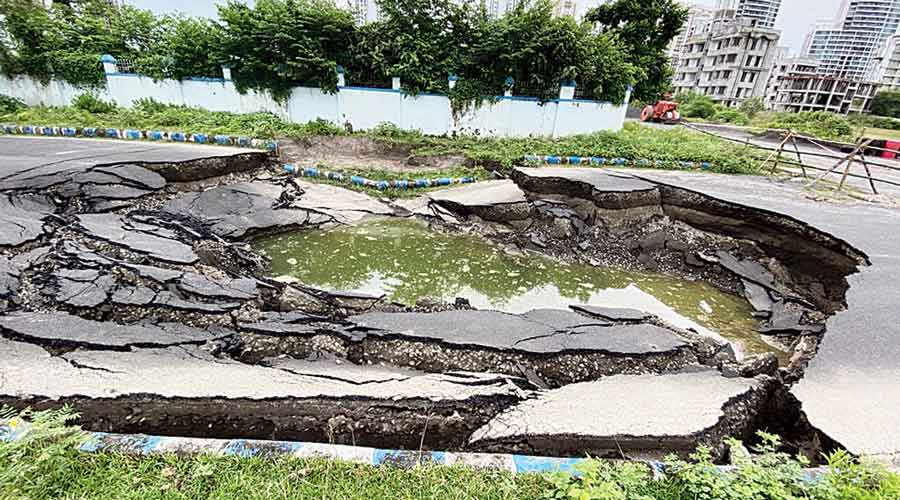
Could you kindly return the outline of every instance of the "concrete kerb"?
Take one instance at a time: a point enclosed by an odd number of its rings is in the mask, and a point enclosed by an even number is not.
[[[222,456],[252,457],[256,456],[272,458],[283,456],[294,456],[300,458],[325,458],[375,466],[387,465],[407,468],[419,465],[437,465],[444,466],[461,465],[479,469],[490,469],[503,470],[517,474],[527,473],[560,472],[576,474],[576,466],[586,459],[528,456],[524,455],[397,450],[334,444],[282,441],[199,438],[88,432],[77,449],[83,452],[92,453],[104,451],[136,455],[146,455],[170,453],[182,455],[195,455],[206,454]],[[0,424],[0,441],[13,441],[25,437],[30,428],[30,423],[14,418]],[[661,471],[661,464],[651,463],[655,474]]]
[[[291,164],[285,164],[281,167],[285,173],[297,176],[315,178],[323,178],[339,182],[348,182],[354,185],[368,187],[380,190],[384,190],[389,188],[402,189],[427,188],[427,187],[448,186],[455,184],[466,184],[478,182],[476,177],[463,177],[455,178],[445,177],[416,179],[382,180],[375,180],[357,175],[351,175],[336,171],[323,170],[313,166],[301,167]]]
[[[639,159],[593,157],[550,155],[525,155],[523,159],[526,163],[533,164],[558,165],[587,166],[623,166],[646,167],[674,167],[687,170],[699,169],[704,170],[709,170],[713,168],[712,164],[708,162],[678,161]]]
[[[586,462],[588,458],[565,458],[507,454],[476,453],[433,451],[399,450],[321,443],[240,439],[223,439],[87,432],[77,450],[87,453],[110,452],[139,456],[168,453],[185,456],[205,455],[274,458],[288,456],[307,459],[320,458],[343,461],[374,466],[390,466],[402,468],[411,468],[424,465],[435,466],[462,466],[477,469],[506,471],[515,474],[544,473],[561,473],[580,476],[579,466]],[[10,420],[0,422],[0,441],[11,441],[23,438],[29,430],[30,424],[15,417]],[[648,466],[654,480],[661,480],[665,474],[666,464],[658,461],[640,461]],[[806,479],[814,481],[830,471],[827,467],[805,469]],[[718,470],[724,472],[734,470],[734,466],[717,466]]]
[[[7,124],[0,126],[0,132],[10,135],[28,135],[50,137],[56,136],[74,138],[101,138],[127,140],[133,141],[138,140],[175,142],[180,143],[191,143],[261,149],[277,152],[278,145],[276,141],[239,136],[206,134],[197,132],[188,133],[169,131],[85,127],[63,127]]]

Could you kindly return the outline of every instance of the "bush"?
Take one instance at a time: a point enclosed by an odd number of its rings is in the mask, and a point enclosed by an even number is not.
[[[27,107],[21,99],[6,95],[0,93],[0,115],[2,115],[19,112]]]
[[[900,118],[900,91],[896,90],[883,90],[878,92],[873,100],[871,108],[871,112],[876,115],[895,118]]]
[[[76,97],[72,101],[72,107],[96,114],[110,113],[116,110],[116,105],[111,102],[107,102],[100,99],[94,95],[89,93],[83,93]]]
[[[791,129],[802,134],[829,139],[850,141],[854,140],[853,135],[855,130],[849,119],[840,114],[822,111],[814,112],[786,113],[777,113],[764,125],[769,128]]]
[[[681,95],[676,98],[680,104],[679,109],[681,115],[687,118],[695,118],[708,119],[715,115],[717,111],[716,103],[708,96],[693,94]]]
[[[892,130],[900,130],[900,119],[890,118],[891,117],[868,115],[856,114],[849,117],[850,121],[860,127],[868,127]]]
[[[712,122],[734,124],[734,125],[745,126],[750,124],[750,119],[746,114],[736,109],[726,107],[717,104],[715,113],[711,118]]]
[[[762,97],[754,97],[743,100],[738,109],[748,117],[752,119],[754,117],[759,113],[765,110],[765,106]]]
[[[376,136],[381,137],[395,139],[422,139],[422,133],[418,130],[405,130],[400,128],[392,122],[379,122],[374,128],[370,130],[370,133]]]
[[[816,481],[807,478],[804,468],[809,464],[806,459],[778,452],[781,442],[777,436],[760,433],[761,445],[754,449],[755,453],[735,457],[733,469],[722,470],[713,463],[708,449],[701,447],[686,461],[675,458],[667,459],[665,477],[658,481],[653,480],[647,467],[641,464],[627,463],[614,464],[591,460],[579,468],[580,477],[557,475],[550,478],[552,489],[543,497],[553,499],[618,500],[652,500],[657,499],[692,500],[894,500],[900,492],[900,476],[886,472],[883,468],[858,461],[845,452],[838,452],[828,457],[829,471]],[[743,449],[742,444],[735,440],[728,440],[732,450]]]

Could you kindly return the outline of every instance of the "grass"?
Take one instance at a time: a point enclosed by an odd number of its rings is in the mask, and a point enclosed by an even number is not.
[[[342,168],[338,166],[326,165],[317,165],[322,170],[333,170],[344,174],[347,179],[351,176],[356,175],[363,176],[372,180],[407,180],[424,179],[473,177],[480,181],[489,179],[489,174],[483,169],[475,167],[460,166],[452,168],[433,170],[408,170],[401,173],[394,171],[379,169]],[[461,186],[457,183],[449,186],[439,186],[424,188],[396,189],[392,187],[382,190],[374,188],[352,184],[348,180],[342,181],[337,181],[321,177],[310,178],[298,176],[297,178],[304,181],[338,186],[355,191],[364,193],[377,198],[400,199],[416,197],[425,192],[431,192]]]
[[[812,483],[804,478],[805,461],[777,452],[780,442],[777,437],[760,433],[761,445],[755,449],[756,455],[739,454],[733,471],[720,471],[712,463],[708,451],[700,448],[690,461],[669,459],[665,479],[653,480],[647,467],[641,463],[587,460],[579,478],[561,474],[534,475],[455,467],[422,466],[411,469],[376,467],[322,459],[272,458],[201,455],[197,456],[158,455],[130,456],[108,452],[81,453],[75,447],[84,437],[79,428],[67,424],[75,415],[66,409],[34,413],[26,411],[15,418],[32,422],[29,431],[16,441],[0,441],[0,498],[5,500],[34,499],[268,499],[488,499],[683,500],[895,500],[900,497],[900,477],[839,452],[829,456],[831,471]],[[0,411],[0,417],[14,417],[13,411]],[[743,449],[739,442],[731,441],[732,449]]]
[[[470,136],[444,137],[425,136],[415,131],[403,131],[389,124],[382,124],[369,131],[356,131],[355,134],[372,136],[379,140],[412,146],[411,155],[453,154],[467,156],[477,165],[503,170],[522,163],[525,154],[578,156],[675,161],[707,162],[713,164],[713,171],[724,173],[754,173],[756,153],[732,145],[719,139],[703,136],[678,128],[662,130],[628,123],[620,133],[602,132],[558,138],[487,138]],[[288,123],[269,113],[237,114],[162,104],[151,100],[141,100],[132,108],[115,108],[111,111],[93,112],[73,106],[61,107],[30,107],[0,115],[0,122],[27,125],[114,128],[192,132],[246,136],[263,139],[278,138],[295,138],[328,135],[349,135],[343,128],[321,120],[302,124]]]
[[[863,135],[868,138],[891,140],[900,140],[900,130],[895,130],[879,128],[867,127],[862,130]]]

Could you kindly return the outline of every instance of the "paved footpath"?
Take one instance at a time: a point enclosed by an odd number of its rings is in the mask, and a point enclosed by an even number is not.
[[[630,170],[634,174],[650,180],[699,192],[724,200],[768,210],[793,217],[844,240],[866,254],[872,264],[849,278],[850,288],[847,294],[847,308],[829,319],[825,337],[805,376],[792,390],[802,403],[804,411],[813,425],[855,453],[878,456],[900,464],[900,211],[866,204],[836,205],[806,200],[796,187],[773,182],[765,178],[723,176],[661,171]]]

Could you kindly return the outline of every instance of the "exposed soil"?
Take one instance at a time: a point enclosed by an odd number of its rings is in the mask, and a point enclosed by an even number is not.
[[[317,137],[298,139],[279,139],[279,158],[284,162],[303,166],[310,165],[335,168],[384,170],[399,173],[414,171],[437,171],[472,164],[467,158],[461,155],[416,155],[411,145],[393,142],[387,139],[378,139],[362,136],[336,136],[332,137]]]

